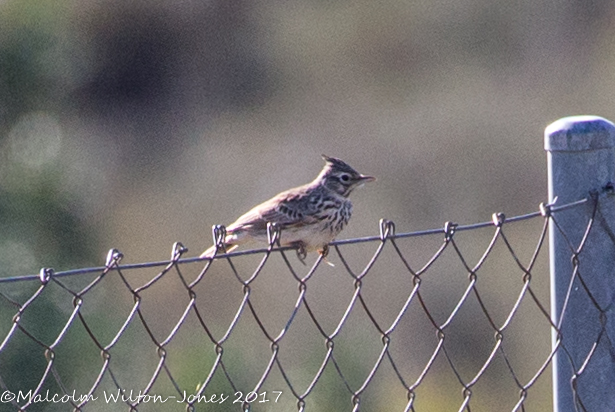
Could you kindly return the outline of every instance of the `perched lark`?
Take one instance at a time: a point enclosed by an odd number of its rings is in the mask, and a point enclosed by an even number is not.
[[[281,229],[279,242],[281,246],[293,246],[302,260],[308,252],[317,251],[325,257],[328,251],[328,244],[335,239],[348,222],[352,212],[352,204],[348,197],[353,190],[367,182],[374,181],[374,177],[362,175],[346,163],[339,159],[323,155],[326,164],[315,180],[310,183],[282,192],[247,212],[226,228],[226,237],[221,251],[229,252],[241,244],[251,241],[267,242],[267,223],[274,223]],[[200,257],[213,257],[216,252],[215,245],[205,251]]]

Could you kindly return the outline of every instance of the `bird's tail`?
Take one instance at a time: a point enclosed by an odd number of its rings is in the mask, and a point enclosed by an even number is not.
[[[213,258],[216,252],[216,247],[217,246],[213,245],[202,253],[200,256],[202,258]],[[238,247],[238,245],[229,243],[225,243],[223,248],[221,247],[218,249],[220,253],[224,253],[225,250],[227,254],[228,253],[232,251]]]

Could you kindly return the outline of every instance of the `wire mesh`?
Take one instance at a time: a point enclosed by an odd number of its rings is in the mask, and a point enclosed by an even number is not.
[[[378,236],[335,241],[327,258],[312,256],[302,263],[291,249],[278,247],[279,228],[269,227],[269,247],[218,255],[212,259],[184,258],[187,248],[176,242],[170,260],[124,265],[121,251],[110,250],[104,266],[59,272],[45,268],[37,275],[0,278],[0,410],[53,410],[107,411],[124,407],[130,411],[187,410],[319,411],[548,410],[552,405],[550,364],[556,351],[567,352],[560,331],[562,319],[552,321],[549,312],[549,278],[545,238],[551,224],[565,236],[566,229],[558,224],[557,213],[594,200],[597,210],[599,202],[590,198],[562,206],[542,205],[537,212],[511,218],[494,213],[492,221],[463,226],[448,221],[443,228],[397,234],[394,222],[381,219]],[[585,244],[570,245],[571,258],[575,262],[570,284],[585,286],[577,260]],[[574,365],[573,386],[592,356],[591,348],[583,365]],[[600,307],[585,288],[602,320],[610,309]],[[224,227],[215,227],[213,240],[220,245]],[[604,328],[595,341],[608,340],[611,350],[614,346]],[[577,223],[591,230],[595,216]],[[551,348],[553,330],[559,338]]]

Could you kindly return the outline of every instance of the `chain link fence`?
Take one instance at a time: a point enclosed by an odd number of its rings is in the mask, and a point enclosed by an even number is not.
[[[212,259],[188,258],[185,246],[175,243],[169,260],[128,265],[120,251],[111,249],[104,266],[59,272],[43,268],[38,275],[0,278],[0,411],[184,411],[521,411],[598,410],[587,405],[609,396],[597,386],[615,365],[612,325],[613,289],[595,285],[592,262],[606,252],[592,242],[595,234],[605,230],[610,249],[615,247],[615,237],[610,229],[613,185],[608,184],[583,199],[566,203],[542,204],[537,212],[509,218],[498,212],[487,222],[463,226],[450,222],[438,229],[399,233],[391,220],[381,220],[377,236],[335,241],[326,260],[318,255],[300,260],[293,249],[277,247],[280,232],[274,225],[269,227],[269,247],[222,254]],[[549,281],[556,248],[567,264]],[[555,369],[556,392],[572,391],[571,400],[553,393],[551,369]],[[224,239],[224,227],[214,227],[214,242]],[[586,343],[575,343],[580,334]]]
[[[168,262],[121,265],[122,253],[111,249],[104,267],[53,273],[52,269],[43,269],[38,276],[6,278],[0,280],[0,384],[5,396],[3,410],[39,410],[41,403],[48,410],[114,410],[123,404],[129,410],[438,410],[547,410],[550,400],[550,374],[547,369],[562,340],[552,349],[549,344],[551,330],[559,335],[559,326],[550,320],[548,299],[545,238],[550,224],[565,234],[557,219],[560,210],[584,206],[590,199],[560,207],[543,206],[539,212],[507,219],[503,214],[495,214],[492,221],[463,227],[449,222],[442,229],[398,234],[392,221],[381,220],[379,236],[334,242],[327,263],[320,257],[305,267],[292,250],[275,247],[278,231],[270,231],[271,247],[219,256],[211,261],[182,257],[187,250],[177,242]],[[582,251],[583,245],[569,245],[573,259]],[[593,219],[581,223],[589,233]],[[213,236],[221,239],[219,226]]]

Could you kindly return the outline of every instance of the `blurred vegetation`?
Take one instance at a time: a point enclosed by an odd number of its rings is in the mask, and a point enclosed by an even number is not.
[[[0,7],[0,111],[0,230],[0,276],[15,276],[33,272],[39,267],[67,268],[95,263],[95,235],[77,212],[81,201],[77,193],[64,191],[64,167],[60,160],[64,136],[60,119],[62,110],[64,77],[62,71],[62,38],[68,24],[65,2],[26,1],[22,2],[8,2]]]
[[[379,182],[356,193],[354,219],[342,238],[375,234],[379,217],[395,220],[398,232],[436,227],[449,220],[465,223],[487,220],[497,210],[512,215],[535,210],[546,197],[546,166],[541,137],[544,127],[561,116],[591,113],[613,119],[615,32],[613,2],[448,0],[408,2],[399,0],[342,2],[302,1],[135,1],[3,0],[0,4],[0,277],[34,274],[43,266],[60,270],[102,264],[107,249],[114,247],[125,253],[127,262],[157,260],[167,257],[174,241],[181,240],[196,255],[211,243],[210,225],[229,222],[253,205],[286,188],[310,181],[321,167],[320,153],[342,157],[362,172],[377,176]],[[53,336],[58,301],[69,299],[64,292],[54,290],[44,296],[30,318],[42,322],[41,336]],[[2,355],[10,370],[36,370],[31,357],[20,357],[10,350]],[[447,287],[435,293],[442,304],[459,290]],[[533,248],[535,233],[519,233],[519,243]],[[153,300],[166,309],[168,290],[160,290]],[[459,356],[470,357],[478,343],[470,340]],[[112,287],[97,301],[105,308],[116,289]],[[502,292],[497,285],[484,293],[496,301]],[[94,310],[101,325],[109,325],[100,309]],[[120,306],[132,304],[132,296],[124,292]],[[267,300],[276,302],[278,289],[272,287]],[[514,346],[523,350],[530,340],[519,339]],[[88,339],[83,333],[73,346],[85,345]],[[439,391],[437,383],[427,383],[428,391]],[[30,386],[37,376],[35,372],[23,385]],[[506,280],[509,272],[493,269]],[[480,251],[480,240],[469,243]],[[13,307],[3,300],[3,310]]]

